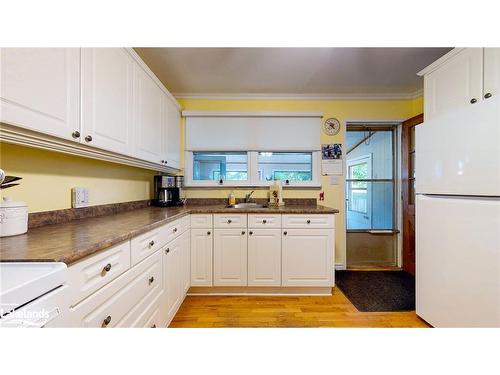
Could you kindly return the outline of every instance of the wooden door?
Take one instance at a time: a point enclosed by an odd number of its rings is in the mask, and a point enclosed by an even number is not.
[[[247,238],[246,229],[231,229],[215,229],[214,244],[214,286],[247,286]]]
[[[423,122],[423,113],[403,122],[402,127],[402,185],[403,207],[403,270],[415,276],[415,155],[415,127]]]
[[[80,49],[76,48],[1,48],[0,53],[0,64],[1,68],[0,85],[0,121],[46,134],[79,142],[80,122]]]
[[[281,229],[250,229],[248,240],[248,286],[281,286]]]
[[[82,53],[82,137],[83,143],[118,153],[129,155],[133,154],[132,132],[133,128],[133,79],[134,61],[125,48],[83,48]]]
[[[282,286],[300,286],[323,287],[333,286],[334,282],[334,267],[333,258],[334,252],[333,229],[283,229],[282,244]]]

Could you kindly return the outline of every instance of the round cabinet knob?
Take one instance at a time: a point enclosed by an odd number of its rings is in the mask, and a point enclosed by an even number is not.
[[[153,247],[155,243],[153,239],[152,241],[149,242],[149,247]]]
[[[285,180],[285,184],[288,185],[290,184],[290,182],[287,178],[287,180]]]
[[[477,103],[477,99],[476,98],[472,98],[470,101],[471,104],[473,104]]]
[[[227,221],[228,224],[232,223],[232,221],[233,220],[229,219]]]
[[[282,234],[287,235],[287,231],[286,231]]]
[[[268,223],[266,222],[268,221],[264,219],[262,222],[264,224]]]
[[[243,235],[247,232],[244,231],[242,231],[241,234]]]
[[[209,231],[208,230],[207,235],[211,235],[211,232]]]
[[[154,324],[150,327],[152,328],[156,328],[156,324]]]
[[[308,224],[312,223],[310,222],[312,221],[308,219],[306,222]]]
[[[485,99],[491,98],[492,96],[492,94],[490,93],[486,93],[484,96]]]
[[[250,230],[249,235],[253,235],[253,231],[251,231]]]
[[[171,251],[170,250],[168,247],[165,251],[166,255],[167,254]]]
[[[176,228],[174,228],[173,231],[173,233],[176,233],[178,229]]]
[[[223,184],[223,180],[221,178],[219,181],[220,186],[221,185]]]
[[[165,159],[164,164],[168,164],[168,161],[166,160]]]
[[[103,270],[105,273],[110,271],[112,267],[112,265],[108,263],[103,269]]]
[[[75,139],[80,137],[80,133],[79,131],[75,131],[72,133],[72,137],[75,138]]]
[[[92,140],[92,136],[89,135],[85,137],[85,141],[87,142],[91,142]]]
[[[108,326],[111,321],[111,316],[108,316],[103,320],[102,325],[103,328],[107,326]]]
[[[165,163],[165,160],[161,160],[161,163]]]
[[[151,285],[154,281],[154,277],[153,276],[149,278],[149,285]]]

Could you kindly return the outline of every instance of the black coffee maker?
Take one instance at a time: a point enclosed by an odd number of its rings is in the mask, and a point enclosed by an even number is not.
[[[152,203],[154,206],[165,207],[179,206],[183,205],[181,198],[181,190],[183,183],[183,176],[177,176],[155,175],[154,178],[154,191],[155,197]]]

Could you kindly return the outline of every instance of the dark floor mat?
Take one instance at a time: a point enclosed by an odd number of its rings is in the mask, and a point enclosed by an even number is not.
[[[336,284],[351,302],[359,311],[370,312],[409,311],[415,310],[415,278],[409,274],[403,271],[336,271]]]

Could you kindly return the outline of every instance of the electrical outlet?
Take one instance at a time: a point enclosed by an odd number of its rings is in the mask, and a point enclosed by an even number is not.
[[[72,207],[75,208],[88,207],[89,205],[89,193],[87,188],[79,187],[75,187],[71,189],[72,193]]]

